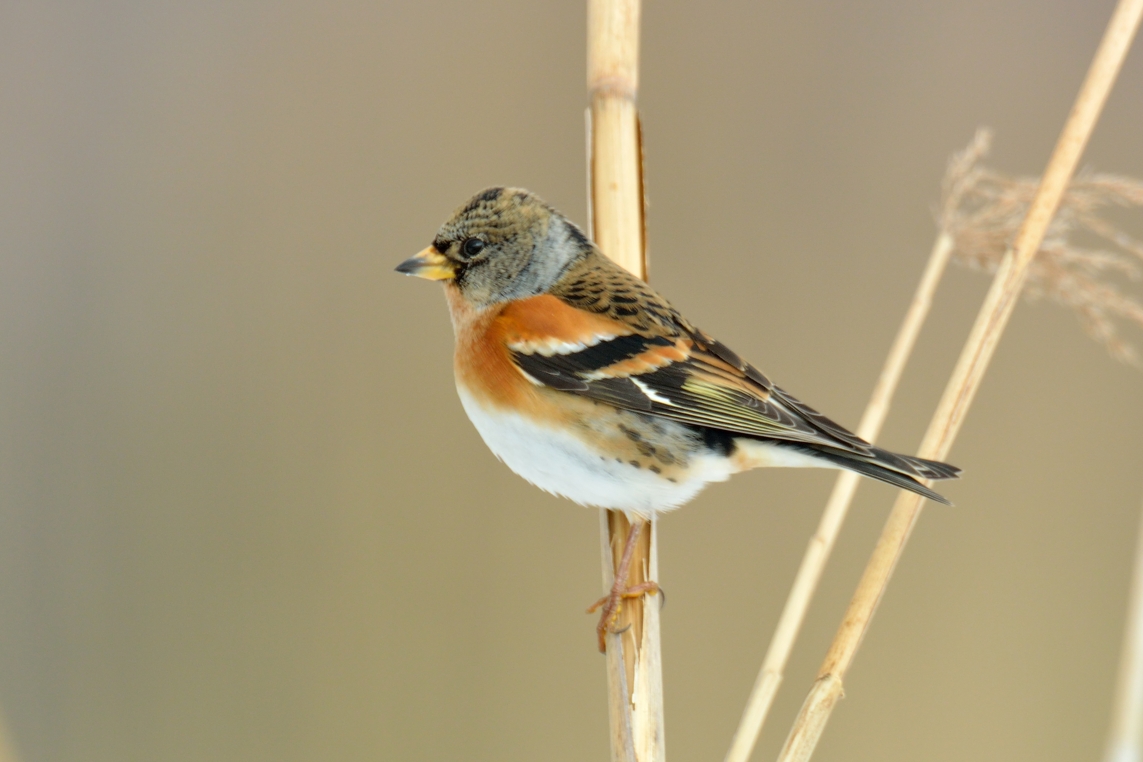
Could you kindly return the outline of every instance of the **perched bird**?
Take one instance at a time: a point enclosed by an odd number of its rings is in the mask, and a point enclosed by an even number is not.
[[[623,511],[632,517],[650,518],[688,502],[709,482],[726,480],[733,473],[764,466],[845,468],[947,504],[919,480],[955,478],[960,470],[944,463],[896,454],[871,445],[785,392],[728,348],[693,325],[650,286],[607,258],[574,224],[527,190],[491,187],[476,195],[439,228],[431,246],[397,266],[397,272],[443,282],[456,338],[454,366],[458,392],[466,412],[492,452],[518,474],[540,488],[585,505]],[[623,591],[618,580],[599,627],[616,617]]]

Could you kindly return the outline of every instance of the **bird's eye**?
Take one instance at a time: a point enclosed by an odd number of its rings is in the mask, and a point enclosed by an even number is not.
[[[462,245],[462,250],[465,256],[469,257],[473,257],[480,253],[485,248],[485,243],[481,240],[477,238],[471,238],[464,241]]]

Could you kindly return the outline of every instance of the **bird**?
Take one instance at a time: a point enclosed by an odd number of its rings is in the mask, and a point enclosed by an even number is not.
[[[607,257],[573,222],[531,192],[520,188],[490,187],[474,195],[438,229],[430,246],[396,266],[397,272],[442,283],[455,335],[454,374],[461,405],[489,449],[515,473],[543,490],[584,505],[624,512],[633,522],[623,560],[628,560],[641,524],[692,500],[706,485],[758,467],[819,467],[846,469],[947,504],[947,500],[922,482],[958,477],[960,469],[945,463],[894,453],[872,445],[791,395],[735,352],[694,325],[652,287]],[[597,630],[601,641],[616,621],[624,599],[659,590],[653,582],[631,589],[617,576],[614,588],[596,605],[604,609]]]

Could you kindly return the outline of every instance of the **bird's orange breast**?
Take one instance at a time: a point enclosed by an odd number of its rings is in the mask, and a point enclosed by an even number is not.
[[[595,343],[601,336],[629,335],[629,328],[606,317],[575,309],[553,295],[541,295],[482,309],[474,308],[451,283],[445,289],[456,334],[455,370],[458,382],[482,405],[528,413],[546,419],[563,417],[561,411],[554,406],[554,392],[529,381],[513,362],[511,352],[523,349],[548,353],[564,346]]]

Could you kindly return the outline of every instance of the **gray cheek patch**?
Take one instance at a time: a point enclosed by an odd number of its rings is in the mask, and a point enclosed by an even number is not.
[[[570,225],[554,214],[545,236],[534,244],[525,264],[512,278],[504,296],[505,300],[524,298],[546,292],[559,280],[562,275],[581,255],[581,247],[575,239]]]

